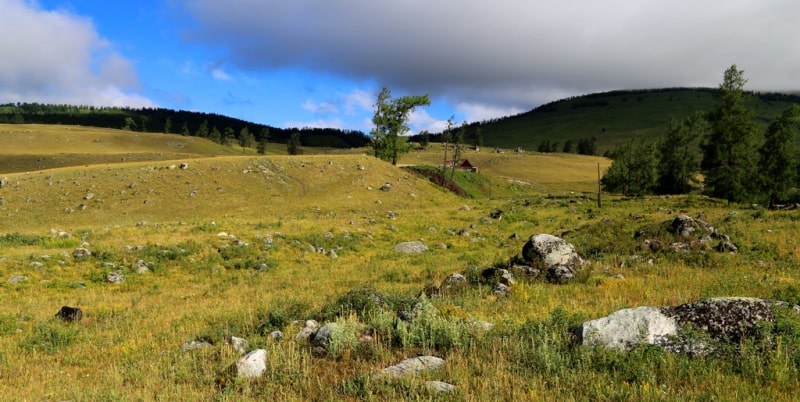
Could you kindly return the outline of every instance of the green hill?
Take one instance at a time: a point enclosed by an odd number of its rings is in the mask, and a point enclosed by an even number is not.
[[[671,119],[680,119],[697,111],[711,111],[716,107],[715,89],[705,88],[668,88],[668,89],[616,91],[592,94],[564,99],[549,103],[518,115],[467,125],[466,143],[474,142],[476,130],[480,128],[485,146],[511,148],[521,147],[527,150],[535,150],[543,140],[558,141],[562,146],[568,139],[576,143],[581,139],[596,137],[599,154],[612,148],[623,139],[638,136],[652,137],[663,133]],[[793,95],[771,94],[754,94],[751,103],[757,121],[765,127],[770,120],[777,116],[792,103],[800,103],[800,97]]]

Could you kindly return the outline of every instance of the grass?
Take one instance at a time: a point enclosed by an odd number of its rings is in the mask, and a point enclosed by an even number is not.
[[[469,158],[494,185],[490,198],[483,189],[473,198],[460,198],[406,171],[362,155],[231,156],[104,164],[7,174],[9,184],[0,189],[0,249],[0,399],[115,400],[337,400],[436,399],[421,384],[430,379],[456,384],[455,400],[735,400],[796,400],[800,395],[796,380],[800,366],[797,319],[789,314],[747,342],[743,355],[693,359],[643,347],[628,354],[576,346],[570,332],[572,326],[626,307],[674,305],[713,296],[750,296],[800,301],[797,270],[800,246],[793,235],[798,221],[794,211],[766,211],[695,196],[626,199],[606,196],[602,210],[588,194],[599,158],[530,154],[469,154]],[[407,325],[397,320],[397,312],[411,311],[424,287],[438,284],[452,272],[466,272],[470,278],[483,267],[505,264],[519,253],[527,236],[539,233],[563,234],[589,262],[579,281],[563,286],[521,281],[506,299],[491,295],[491,285],[478,283],[429,301],[436,310]],[[659,230],[679,213],[701,214],[741,248],[736,254],[645,252],[632,234],[644,229],[665,237]],[[247,338],[252,348],[266,348],[270,367],[264,378],[247,382],[224,377],[237,356],[224,340],[230,335]],[[419,354],[434,354],[447,360],[444,369],[408,379],[378,380],[375,371]],[[342,331],[327,355],[319,356],[293,338],[303,325],[295,321],[339,322]],[[420,239],[432,249],[421,255],[402,255],[391,251],[395,243]],[[66,325],[52,316],[63,304],[83,308],[83,321]],[[180,346],[188,340],[208,340],[212,347],[181,353]],[[110,270],[121,270],[127,281],[114,285],[103,280]],[[94,253],[86,260],[73,259],[72,251],[83,243]],[[150,272],[136,275],[129,267],[140,259],[152,264]],[[436,159],[436,151],[407,154],[402,161]],[[524,172],[545,170],[554,165],[561,166],[535,180]],[[14,275],[27,275],[28,281],[12,285],[6,280]],[[505,211],[502,220],[486,219],[495,208]],[[369,328],[373,341],[361,343],[357,338]],[[269,337],[274,329],[285,332],[282,342]],[[770,339],[772,347],[759,349],[756,339]],[[476,327],[477,320],[495,324],[489,331]],[[337,250],[337,259],[310,249]],[[187,161],[189,170],[167,168]],[[387,181],[393,185],[389,193],[378,189]]]

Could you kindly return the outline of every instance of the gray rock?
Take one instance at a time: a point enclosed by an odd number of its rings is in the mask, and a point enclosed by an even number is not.
[[[138,274],[142,274],[146,273],[150,271],[149,266],[149,264],[143,260],[137,260],[136,262],[131,265],[131,270]]]
[[[180,169],[185,170],[189,168],[189,167],[188,163],[181,163],[179,167]]]
[[[391,190],[392,189],[392,185],[388,182],[386,183],[380,187],[380,190],[383,191],[387,192]]]
[[[228,344],[231,345],[234,350],[241,355],[244,355],[249,347],[249,342],[245,339],[237,337],[231,336],[227,339]]]
[[[395,246],[393,250],[400,253],[411,254],[421,253],[425,252],[429,250],[425,244],[420,241],[412,241],[400,243]]]
[[[194,340],[190,340],[181,345],[180,350],[182,352],[186,352],[199,349],[211,347],[214,346],[209,343],[204,341]]]
[[[36,269],[40,269],[44,267],[44,264],[40,262],[36,261],[34,261],[30,263],[30,267]]]
[[[26,282],[30,279],[26,276],[22,275],[13,275],[8,279],[8,283],[15,285],[24,282]]]
[[[427,381],[424,385],[427,390],[434,393],[439,394],[447,394],[455,392],[455,385],[440,381]]]
[[[85,259],[91,256],[92,255],[91,251],[85,248],[76,248],[73,252],[73,258],[79,260]]]
[[[412,375],[436,370],[440,368],[445,364],[445,360],[438,357],[427,355],[429,356],[420,356],[404,360],[397,364],[383,369],[379,372],[378,377],[404,377]]]
[[[5,187],[8,183],[8,181],[7,177],[4,177],[0,178],[0,188],[1,188]]]
[[[506,297],[510,295],[511,290],[509,286],[505,284],[501,283],[497,283],[493,286],[492,290],[492,294],[499,297]]]
[[[273,331],[269,334],[270,338],[276,341],[279,341],[283,339],[284,335],[282,331],[276,330],[274,331]]]
[[[720,252],[734,252],[738,250],[738,247],[728,240],[723,240],[717,245],[716,250]]]
[[[114,284],[120,284],[124,282],[125,278],[121,271],[117,270],[116,271],[112,271],[107,274],[106,278],[107,282]]]
[[[614,349],[628,350],[637,345],[642,343],[662,345],[666,343],[669,336],[678,335],[678,326],[676,320],[662,313],[661,309],[654,307],[637,307],[617,311],[606,317],[585,322],[577,329],[577,336],[584,345],[599,345]]]
[[[548,280],[557,283],[566,283],[572,280],[581,268],[583,261],[571,244],[558,237],[547,234],[538,234],[531,237],[524,245],[522,251],[523,258],[535,268],[546,270]]]
[[[263,349],[256,349],[238,359],[235,364],[237,376],[245,378],[257,378],[263,375],[267,369],[267,352]]]
[[[685,238],[689,238],[695,232],[699,225],[694,219],[686,215],[678,215],[673,221],[671,225],[672,233],[678,236]]]
[[[327,323],[318,329],[310,338],[312,346],[326,348],[330,344],[331,340],[339,329],[339,324],[333,322]]]
[[[467,278],[463,275],[458,273],[454,273],[449,275],[445,278],[440,286],[440,290],[446,291],[450,290],[454,290],[466,287],[469,284]]]
[[[667,307],[660,309],[664,314],[674,319],[682,326],[689,324],[708,333],[712,338],[737,342],[761,322],[770,322],[774,320],[774,315],[771,308],[777,302],[756,298],[734,297],[722,297],[720,298],[712,298],[697,302],[671,307]]]

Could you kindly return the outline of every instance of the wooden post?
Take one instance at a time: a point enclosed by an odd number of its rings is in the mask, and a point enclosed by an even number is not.
[[[598,162],[597,166],[598,184],[598,189],[597,200],[598,208],[602,208],[601,183],[600,167],[600,163]]]

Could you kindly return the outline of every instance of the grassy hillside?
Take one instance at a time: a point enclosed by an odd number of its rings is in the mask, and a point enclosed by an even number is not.
[[[0,193],[0,400],[155,400],[442,400],[424,389],[425,380],[440,380],[456,385],[455,400],[799,400],[800,346],[789,334],[774,338],[774,349],[759,349],[746,342],[740,353],[718,358],[678,356],[651,347],[626,353],[576,346],[570,328],[624,307],[674,305],[714,296],[776,297],[800,303],[795,211],[765,211],[696,196],[638,199],[608,198],[601,209],[581,191],[592,191],[599,158],[564,155],[470,153],[466,155],[496,187],[491,197],[460,198],[402,169],[364,155],[210,156],[199,150],[193,156],[156,160],[98,163],[89,154],[79,166],[1,174],[5,181]],[[528,236],[539,233],[562,235],[589,261],[576,281],[566,285],[520,280],[506,299],[492,294],[490,284],[476,282],[481,268],[505,264],[518,255]],[[647,251],[632,234],[642,230],[657,234],[679,213],[701,215],[740,247],[738,253]],[[370,288],[395,305],[409,307],[426,286],[436,285],[453,272],[464,272],[474,283],[466,288],[431,300],[439,315],[416,332],[406,332],[395,316],[377,308],[366,315],[358,306],[370,305],[359,289]],[[341,343],[322,356],[294,337],[302,327],[294,322],[311,318],[370,333],[373,339]],[[266,348],[270,367],[262,379],[225,381],[225,373],[238,356],[224,340],[230,335],[248,339],[251,348]],[[377,380],[375,371],[421,353],[445,358],[444,369],[405,379]],[[63,304],[83,308],[84,320],[69,325],[52,317]],[[409,256],[391,251],[398,242],[421,240],[430,251]],[[438,164],[438,150],[405,155],[402,162]],[[130,148],[157,154],[145,142],[110,146],[107,155],[122,155]],[[795,334],[800,322],[790,317],[774,333]],[[191,351],[179,350],[189,339],[210,342],[210,347]],[[112,284],[105,279],[114,270],[125,275],[125,283]],[[147,273],[136,274],[132,268],[139,259],[150,265]],[[85,260],[72,256],[78,246],[93,251]],[[285,339],[276,342],[268,335],[274,330],[284,331]],[[492,330],[479,329],[474,320],[493,323]],[[488,218],[493,210],[505,211],[501,220]],[[101,134],[98,149],[111,140]]]
[[[596,137],[599,154],[614,147],[621,140],[635,136],[653,137],[663,134],[671,118],[680,119],[697,111],[711,111],[717,106],[712,89],[678,89],[630,91],[617,91],[587,95],[556,101],[525,113],[469,126],[468,133],[471,138],[477,127],[481,128],[485,145],[510,148],[521,147],[528,150],[535,150],[543,139],[559,141],[562,146],[567,139],[574,143],[583,138]],[[754,97],[751,106],[758,120],[764,127],[792,103],[798,101],[798,97],[786,97],[771,95],[765,95]]]

